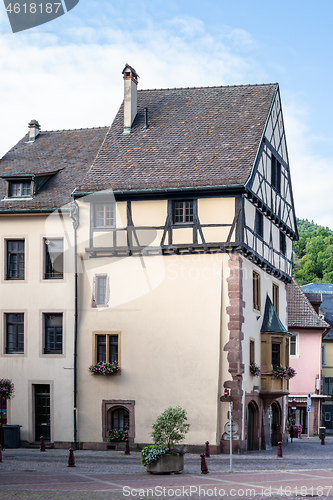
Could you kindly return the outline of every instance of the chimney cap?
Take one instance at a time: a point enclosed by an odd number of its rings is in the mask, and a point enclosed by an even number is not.
[[[140,77],[139,76],[133,67],[132,67],[128,64],[126,64],[122,72],[123,76],[124,75],[126,70],[129,69],[132,74],[130,75],[132,76],[136,79]]]
[[[38,122],[38,121],[33,119],[33,121],[32,119],[28,125],[29,128],[38,128],[40,131],[40,127],[41,128],[39,123]]]

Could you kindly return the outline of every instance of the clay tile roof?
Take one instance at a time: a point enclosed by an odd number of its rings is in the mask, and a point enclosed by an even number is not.
[[[138,91],[138,112],[129,135],[123,134],[123,105],[121,106],[107,135],[105,142],[84,181],[78,185],[77,192],[90,192],[103,189],[128,190],[156,189],[213,186],[244,185],[248,179],[255,160],[271,105],[278,88],[278,84],[252,85],[178,89],[144,90]],[[148,108],[149,129],[145,130],[144,108]]]
[[[321,319],[314,309],[306,296],[294,278],[293,278],[291,283],[287,284],[287,296],[288,318],[288,327],[309,328],[320,328],[325,329],[330,328],[330,325],[325,321]]]
[[[50,131],[41,131],[34,142],[28,143],[28,134],[23,138],[10,150],[0,160],[0,212],[5,210],[53,209],[58,208],[72,201],[71,195],[76,185],[81,182],[93,162],[107,132],[108,127],[86,129]],[[24,200],[16,199],[4,199],[6,187],[6,180],[2,176],[11,176],[19,175],[43,175],[48,179],[38,193],[31,199]]]

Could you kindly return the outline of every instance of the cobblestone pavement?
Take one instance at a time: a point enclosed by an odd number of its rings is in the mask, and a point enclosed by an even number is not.
[[[94,500],[135,498],[150,499],[189,498],[193,499],[231,497],[236,499],[254,497],[270,498],[274,499],[319,496],[333,498],[333,437],[327,438],[325,446],[321,445],[319,438],[314,437],[309,439],[305,438],[283,446],[283,458],[277,458],[277,448],[267,451],[248,452],[242,455],[234,455],[232,461],[233,473],[230,473],[230,457],[226,455],[213,455],[207,459],[209,474],[202,476],[200,455],[185,454],[185,470],[180,474],[158,476],[147,474],[140,462],[140,452],[133,452],[127,457],[123,452],[109,451],[102,452],[79,450],[75,452],[75,468],[68,468],[68,450],[48,450],[44,453],[36,449],[8,449],[3,452],[3,460],[0,464],[0,499],[37,500]]]

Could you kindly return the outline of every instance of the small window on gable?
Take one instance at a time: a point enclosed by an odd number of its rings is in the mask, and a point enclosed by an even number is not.
[[[292,356],[298,356],[298,333],[294,334],[290,337],[289,346],[289,355]]]
[[[279,287],[277,284],[273,283],[272,288],[272,294],[273,298],[272,302],[276,312],[279,316]]]
[[[286,239],[285,235],[281,230],[280,233],[280,253],[284,255],[286,254]]]
[[[256,311],[260,311],[261,304],[260,295],[260,276],[257,272],[253,271],[253,307]]]
[[[190,201],[174,201],[173,206],[173,223],[176,224],[185,224],[192,223],[193,221],[193,200],[188,200]]]
[[[281,164],[273,154],[272,153],[271,164],[271,184],[276,190],[276,191],[280,193],[281,189]]]
[[[31,180],[9,180],[8,183],[8,197],[13,198],[29,197],[32,196],[31,190],[32,182]]]
[[[256,234],[262,238],[263,236],[263,214],[258,210],[256,210],[255,226]]]

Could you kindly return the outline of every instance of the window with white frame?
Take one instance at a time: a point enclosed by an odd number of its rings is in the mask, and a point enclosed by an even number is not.
[[[100,274],[94,276],[93,283],[93,291],[92,306],[95,307],[107,306],[109,301],[110,296],[110,292],[109,277],[105,274]]]
[[[294,333],[290,336],[289,343],[289,347],[290,345],[289,351],[289,355],[295,357],[299,355],[299,335],[298,333]]]
[[[115,203],[98,203],[93,205],[94,215],[94,228],[115,228]]]

